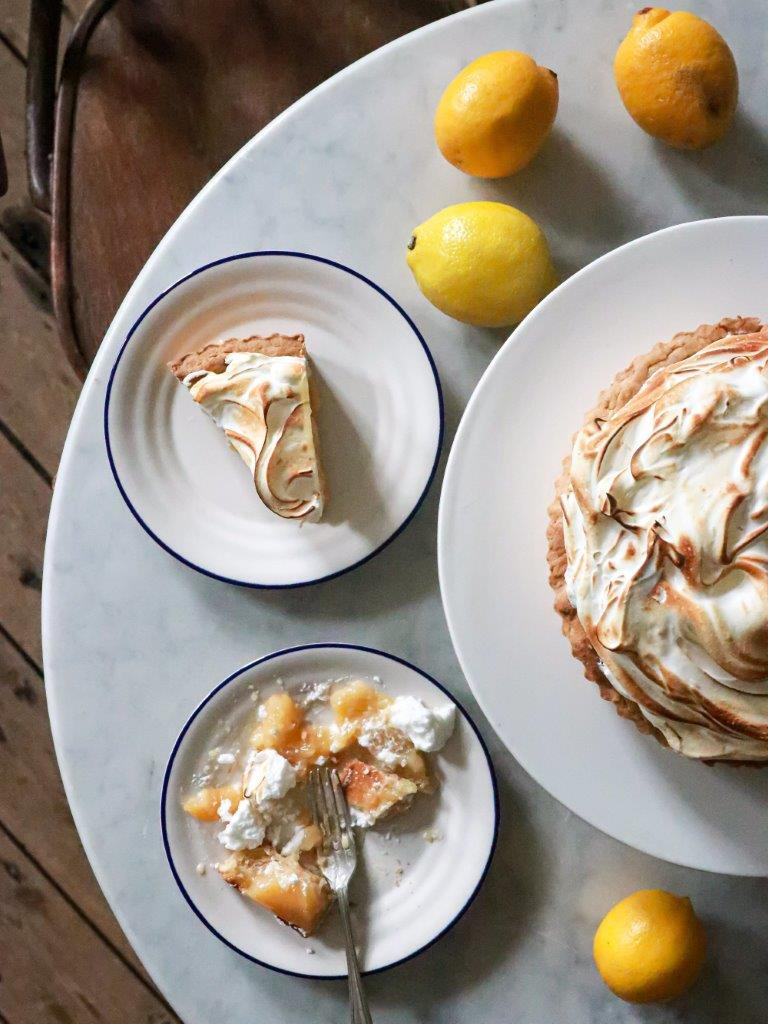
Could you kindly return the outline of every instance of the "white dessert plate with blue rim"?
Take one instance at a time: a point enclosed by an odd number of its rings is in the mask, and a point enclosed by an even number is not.
[[[443,403],[437,371],[427,345],[412,320],[391,296],[363,275],[330,259],[298,252],[268,251],[233,255],[197,269],[157,297],[133,325],[114,363],[106,393],[104,421],[108,457],[117,486],[134,516],[151,537],[176,559],[205,574],[236,584],[257,587],[292,587],[331,578],[370,559],[403,529],[421,504],[435,473],[443,435]],[[229,447],[223,434],[167,369],[167,362],[214,341],[274,333],[304,334],[318,396],[317,421],[329,497],[322,522],[312,525],[279,518],[261,503],[245,464]]]
[[[286,974],[325,979],[346,977],[344,946],[339,918],[332,907],[316,935],[305,938],[229,887],[212,866],[225,851],[215,836],[221,825],[200,823],[182,811],[181,800],[194,790],[193,780],[208,756],[254,713],[258,703],[279,689],[299,696],[312,683],[355,678],[372,680],[391,696],[414,695],[430,707],[452,702],[457,708],[454,731],[442,751],[430,756],[440,784],[435,795],[419,795],[410,809],[366,831],[351,892],[364,971],[369,974],[397,965],[425,950],[450,929],[471,904],[487,873],[496,843],[499,812],[495,775],[486,745],[468,714],[435,679],[402,659],[371,648],[342,644],[315,644],[278,651],[236,670],[207,696],[184,725],[170,755],[162,789],[161,820],[163,840],[171,871],[184,897],[198,918],[225,944],[249,960]]]
[[[574,435],[602,389],[635,358],[676,333],[738,314],[768,319],[768,216],[700,221],[669,228],[624,245],[575,274],[544,300],[510,337],[480,381],[462,419],[447,466],[439,510],[438,553],[442,597],[455,649],[473,692],[502,740],[532,776],[570,809],[611,836],[657,857],[704,870],[758,876],[768,875],[766,831],[768,768],[709,767],[675,754],[619,717],[584,674],[563,636],[548,578],[546,533],[555,482]]]

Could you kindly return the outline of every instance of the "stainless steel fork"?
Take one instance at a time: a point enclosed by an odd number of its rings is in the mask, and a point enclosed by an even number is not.
[[[315,822],[321,832],[323,840],[319,858],[319,865],[337,899],[344,932],[349,986],[351,1024],[372,1024],[368,1003],[363,989],[351,923],[348,893],[348,886],[356,867],[357,859],[354,833],[351,824],[347,802],[336,770],[324,767],[311,770],[309,792]]]

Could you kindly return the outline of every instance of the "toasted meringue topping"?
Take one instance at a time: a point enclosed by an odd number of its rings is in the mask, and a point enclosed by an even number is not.
[[[225,355],[226,369],[220,373],[198,370],[187,375],[183,380],[192,396],[224,431],[232,445],[251,471],[258,495],[269,509],[282,517],[314,522],[320,519],[323,509],[323,495],[313,434],[306,360],[303,356],[269,356],[256,352],[235,352]]]
[[[689,358],[655,372],[633,399],[606,420],[591,423],[577,435],[573,450],[570,485],[562,500],[567,561],[566,582],[569,598],[612,686],[636,704],[676,751],[697,759],[768,761],[768,328],[756,334],[726,337],[707,346]]]

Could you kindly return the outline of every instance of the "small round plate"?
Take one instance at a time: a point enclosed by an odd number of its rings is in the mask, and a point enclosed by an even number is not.
[[[255,587],[291,587],[328,579],[370,559],[402,530],[422,502],[436,469],[443,433],[443,401],[434,361],[418,329],[396,301],[364,276],[331,260],[295,252],[268,251],[235,255],[196,270],[156,298],[133,326],[115,361],[105,396],[105,434],[110,465],[121,493],[138,522],[165,550],[196,570],[228,582]],[[244,464],[230,449],[221,431],[195,403],[166,367],[170,360],[213,341],[274,332],[304,334],[314,373],[321,452],[330,495],[322,523],[300,525],[272,514],[260,501]]]
[[[204,826],[181,811],[181,797],[189,792],[191,778],[218,733],[246,707],[254,707],[252,695],[257,690],[260,701],[280,686],[289,693],[310,682],[358,677],[373,679],[390,695],[411,694],[432,705],[450,700],[458,707],[454,732],[434,762],[441,784],[434,796],[421,796],[408,811],[365,833],[351,895],[355,904],[364,972],[371,973],[387,969],[422,952],[451,928],[472,902],[487,872],[494,851],[498,829],[498,801],[496,781],[487,748],[469,715],[439,683],[412,665],[392,655],[369,648],[340,644],[317,644],[275,652],[238,670],[215,688],[186,722],[171,753],[163,784],[161,810],[163,839],[171,870],[187,902],[203,923],[225,944],[252,961],[284,973],[326,979],[347,976],[339,916],[332,910],[317,935],[305,939],[227,886],[212,869],[200,876],[195,866],[215,859],[221,848],[215,838],[215,826]]]
[[[574,812],[612,836],[650,854],[696,868],[745,875],[768,875],[765,812],[768,801],[768,771],[696,764],[670,752],[620,718],[586,679],[563,636],[548,582],[545,535],[555,482],[576,430],[601,391],[632,359],[679,331],[738,314],[768,318],[768,217],[738,217],[683,224],[636,240],[603,257],[570,278],[537,307],[504,345],[482,378],[466,410],[448,462],[439,510],[438,555],[443,603],[457,655],[479,703],[509,749],[536,780]]]

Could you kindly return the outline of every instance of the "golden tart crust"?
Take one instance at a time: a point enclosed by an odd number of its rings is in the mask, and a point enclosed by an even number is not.
[[[200,371],[216,373],[222,373],[226,368],[225,355],[232,353],[253,352],[272,357],[283,356],[302,357],[306,355],[304,335],[299,334],[291,336],[277,334],[266,336],[252,336],[244,339],[232,338],[222,342],[210,343],[198,350],[190,352],[168,364],[169,369],[181,381],[191,373]]]

